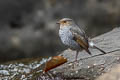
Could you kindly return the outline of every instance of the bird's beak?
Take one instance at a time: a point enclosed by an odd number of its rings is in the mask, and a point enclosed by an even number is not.
[[[60,21],[59,21],[57,22],[56,23],[56,24],[60,24]]]

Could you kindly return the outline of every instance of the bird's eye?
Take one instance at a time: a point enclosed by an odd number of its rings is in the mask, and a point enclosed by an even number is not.
[[[66,23],[68,21],[63,21],[63,23]]]

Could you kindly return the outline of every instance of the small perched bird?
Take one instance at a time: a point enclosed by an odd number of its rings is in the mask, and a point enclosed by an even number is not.
[[[59,25],[60,23],[59,36],[63,44],[67,45],[70,49],[75,50],[76,50],[76,54],[75,61],[77,61],[77,58],[79,51],[84,50],[89,54],[91,55],[91,53],[88,48],[91,47],[95,48],[99,50],[103,53],[106,54],[106,52],[105,52],[99,48],[94,45],[93,42],[89,41],[87,36],[84,31],[80,26],[79,28],[77,24],[76,26],[76,24],[72,19],[68,18],[64,18],[57,22]]]

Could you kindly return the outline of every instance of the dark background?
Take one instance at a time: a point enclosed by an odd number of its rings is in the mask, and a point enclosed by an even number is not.
[[[59,25],[56,25],[56,22],[60,19],[64,17],[68,17],[73,19],[86,30],[87,34],[91,37],[93,37],[99,35],[112,29],[119,26],[120,24],[120,0],[0,0],[0,62],[2,62],[19,59],[22,58],[35,57],[52,56],[56,54],[58,54],[65,49],[66,49],[64,45],[61,42],[58,36],[58,33]]]

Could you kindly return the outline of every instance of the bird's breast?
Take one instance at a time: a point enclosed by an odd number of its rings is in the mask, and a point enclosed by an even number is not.
[[[73,36],[71,32],[69,31],[71,30],[64,29],[60,29],[59,31],[59,35],[63,43],[65,44],[72,40]]]
[[[70,47],[76,47],[74,48],[79,47],[77,43],[73,40],[73,36],[74,37],[71,31],[69,30],[71,29],[60,29],[59,31],[59,35],[61,39],[62,43]]]

